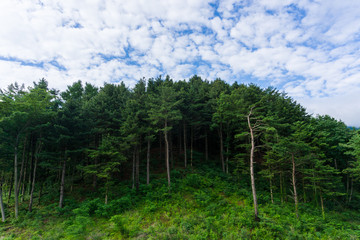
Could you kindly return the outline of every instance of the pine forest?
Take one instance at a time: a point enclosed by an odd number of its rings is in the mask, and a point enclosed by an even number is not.
[[[64,91],[49,88],[47,80],[43,78],[29,86],[14,83],[0,91],[0,204],[1,210],[0,239],[256,239],[360,239],[360,131],[328,115],[313,115],[285,93],[271,87],[263,88],[254,84],[228,83],[220,79],[209,81],[196,76],[176,82],[169,76],[138,80],[133,88],[124,84],[106,83],[100,87],[80,81],[75,82]]]

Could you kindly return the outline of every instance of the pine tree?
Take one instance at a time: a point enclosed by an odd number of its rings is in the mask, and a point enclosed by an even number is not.
[[[157,125],[158,127],[157,131],[163,132],[165,140],[166,160],[167,177],[168,181],[168,186],[170,189],[171,181],[170,176],[169,153],[169,143],[168,134],[172,128],[171,124],[176,121],[181,120],[182,116],[178,108],[177,107],[181,101],[176,99],[177,95],[172,85],[172,81],[164,81],[160,87],[159,91],[159,95],[151,97],[151,107],[149,111],[149,116],[154,125]]]

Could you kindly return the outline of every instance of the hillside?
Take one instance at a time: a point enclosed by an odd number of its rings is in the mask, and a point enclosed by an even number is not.
[[[2,239],[129,239],[358,239],[360,235],[360,213],[356,211],[346,211],[335,207],[327,212],[324,220],[321,215],[321,210],[310,203],[301,203],[299,207],[300,217],[296,218],[290,196],[287,202],[281,203],[279,198],[275,198],[272,205],[267,193],[262,190],[259,193],[259,202],[260,222],[254,221],[251,193],[247,177],[236,180],[210,167],[200,169],[172,171],[174,183],[169,193],[165,179],[159,174],[150,186],[140,185],[139,193],[128,187],[129,183],[125,183],[114,187],[111,200],[105,205],[103,199],[96,198],[100,193],[89,191],[78,186],[73,191],[74,198],[68,198],[63,209],[57,208],[57,203],[52,204],[50,199],[35,208],[32,213],[22,212],[19,220],[1,224]],[[76,198],[83,196],[87,194],[86,200]]]

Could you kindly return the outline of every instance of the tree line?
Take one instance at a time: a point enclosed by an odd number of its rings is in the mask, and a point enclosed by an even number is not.
[[[46,80],[42,79],[27,88],[16,83],[0,91],[0,204],[3,222],[6,216],[4,202],[14,200],[14,219],[19,217],[19,204],[27,204],[28,211],[32,212],[35,196],[39,203],[44,195],[57,191],[59,209],[63,207],[66,194],[71,195],[75,186],[88,186],[101,192],[107,204],[112,188],[117,182],[130,180],[133,188],[138,191],[140,184],[150,184],[152,175],[156,172],[164,172],[168,187],[171,191],[171,171],[176,168],[191,168],[211,163],[230,176],[249,179],[253,198],[255,219],[259,219],[256,187],[260,184],[268,193],[271,203],[276,199],[294,202],[294,210],[297,215],[299,202],[309,202],[321,207],[324,219],[326,206],[339,204],[345,207],[359,207],[354,200],[359,187],[360,167],[360,132],[348,127],[343,123],[329,116],[310,116],[305,108],[284,93],[270,87],[265,89],[253,84],[229,84],[222,80],[206,81],[195,75],[188,80],[174,81],[168,76],[139,80],[132,89],[122,84],[105,83],[101,88],[79,81],[75,82],[63,92],[49,88]]]

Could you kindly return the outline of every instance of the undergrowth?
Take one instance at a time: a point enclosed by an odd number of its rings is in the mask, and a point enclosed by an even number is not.
[[[259,192],[260,212],[261,221],[254,221],[252,202],[250,189],[247,184],[247,179],[237,181],[226,175],[208,169],[204,170],[199,169],[194,171],[186,170],[176,170],[172,171],[173,181],[170,190],[163,179],[154,179],[150,185],[141,185],[138,192],[128,187],[127,183],[120,184],[113,188],[113,199],[105,205],[103,199],[96,197],[96,191],[92,196],[85,200],[67,198],[64,208],[59,209],[56,203],[51,203],[50,199],[42,205],[35,207],[33,213],[26,213],[25,209],[21,210],[19,220],[0,224],[0,239],[102,239],[272,239],[360,239],[360,214],[349,210],[340,212],[332,211],[327,211],[325,220],[321,214],[321,210],[309,203],[302,203],[299,207],[300,217],[296,217],[292,202],[281,203],[278,198],[273,205],[265,192]]]

